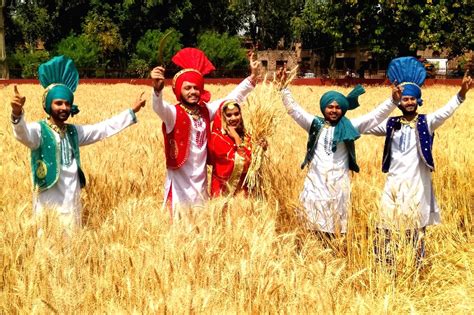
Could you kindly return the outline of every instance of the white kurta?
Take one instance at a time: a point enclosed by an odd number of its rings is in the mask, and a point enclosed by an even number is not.
[[[402,229],[422,228],[428,225],[438,224],[441,222],[440,213],[433,191],[432,180],[432,175],[429,168],[424,163],[418,152],[418,141],[415,129],[403,123],[400,130],[394,130],[391,148],[391,162],[381,201],[381,218],[380,227]],[[425,115],[430,135],[451,116],[461,103],[456,95],[443,107],[433,113]],[[378,126],[367,133],[385,137],[387,119]]]
[[[171,187],[172,201],[172,209],[176,209],[176,205],[189,206],[201,205],[204,201],[208,199],[207,182],[207,170],[206,166],[207,156],[207,146],[206,123],[204,119],[200,118],[197,121],[188,115],[192,123],[189,156],[183,165],[177,169],[167,169],[167,177],[166,175],[164,202],[166,202]],[[167,134],[174,130],[176,118],[176,110],[175,106],[163,101],[161,91],[158,95],[152,91],[153,99],[153,109],[165,124]],[[239,103],[241,103],[249,93],[253,90],[254,86],[248,78],[240,83],[231,93],[224,98],[206,104],[210,115],[210,121],[212,121],[221,103],[226,99],[232,99]],[[178,215],[178,211],[174,211],[173,216]]]
[[[52,208],[57,210],[63,223],[73,228],[81,225],[81,213],[82,207],[80,199],[80,186],[78,174],[78,166],[76,160],[73,155],[73,151],[67,137],[62,138],[55,132],[53,132],[58,146],[61,151],[61,162],[59,178],[56,184],[48,190],[33,194],[33,202],[34,214],[41,214],[43,210]],[[79,146],[88,145],[116,134],[125,128],[136,122],[135,114],[129,109],[118,115],[99,123],[91,125],[75,125],[78,135],[78,142]],[[37,122],[26,123],[23,116],[17,124],[13,124],[13,132],[16,139],[28,147],[32,150],[37,149],[41,143],[41,125]]]
[[[332,144],[335,127],[331,126],[323,126],[317,144],[313,160],[309,163],[309,169],[304,182],[304,186],[300,197],[304,210],[303,214],[309,228],[330,233],[345,233],[347,229],[347,218],[350,199],[349,155],[345,143],[338,143],[336,152],[332,152]],[[397,106],[389,99],[384,102],[371,112],[360,117],[350,120],[353,125],[361,134],[381,123]],[[315,116],[307,112],[296,103],[288,89],[282,91],[283,102],[290,116],[308,133]]]

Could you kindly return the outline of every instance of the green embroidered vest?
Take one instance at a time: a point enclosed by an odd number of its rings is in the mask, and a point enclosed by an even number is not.
[[[301,166],[301,170],[302,169],[311,162],[314,157],[315,152],[318,140],[322,129],[324,125],[324,118],[316,116],[313,121],[310,128],[309,133],[307,145],[307,150],[306,155],[304,161]],[[355,145],[353,140],[351,141],[344,141],[349,154],[348,159],[349,157],[349,169],[355,172],[359,172],[359,167],[357,164],[356,160]]]
[[[48,126],[47,121],[43,120],[39,122],[41,129],[41,145],[36,149],[31,151],[31,166],[34,189],[40,191],[44,191],[50,188],[56,184],[59,178],[61,163],[61,147],[60,142],[57,142],[53,130]],[[77,163],[81,188],[85,185],[85,179],[80,167],[80,157],[78,135],[75,126],[67,124],[65,137],[68,139],[72,147],[74,157]]]

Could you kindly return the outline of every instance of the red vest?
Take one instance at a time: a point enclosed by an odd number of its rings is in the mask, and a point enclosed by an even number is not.
[[[183,108],[179,104],[175,105],[176,111],[176,119],[174,128],[170,133],[166,133],[166,127],[164,123],[162,125],[162,130],[164,137],[164,143],[167,168],[176,169],[180,168],[186,161],[188,157],[191,139],[191,126],[192,122],[191,119]],[[206,106],[199,107],[201,116],[204,120],[206,124],[206,133],[207,141],[209,144],[210,138],[210,117],[209,112]]]

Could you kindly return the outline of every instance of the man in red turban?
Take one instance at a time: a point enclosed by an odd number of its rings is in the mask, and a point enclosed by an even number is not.
[[[172,59],[174,63],[182,68],[173,78],[172,88],[177,100],[174,106],[162,100],[162,90],[164,86],[164,68],[160,66],[153,69],[150,74],[153,81],[153,108],[163,122],[162,127],[163,132],[167,171],[165,186],[165,203],[169,203],[172,218],[180,215],[177,205],[186,206],[199,205],[208,199],[206,162],[208,153],[207,146],[210,136],[210,123],[214,117],[223,99],[210,102],[210,93],[204,89],[204,75],[216,69],[201,50],[193,48],[186,48],[179,51]],[[251,61],[251,75],[240,83],[225,99],[233,99],[240,103],[253,89],[256,82],[259,62]]]

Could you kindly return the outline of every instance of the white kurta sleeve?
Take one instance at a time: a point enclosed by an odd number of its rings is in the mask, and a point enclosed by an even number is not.
[[[365,133],[369,133],[370,130],[376,127],[384,121],[396,107],[396,104],[390,99],[388,99],[382,103],[370,112],[362,116],[350,120],[354,127],[358,129],[360,133],[364,134]]]
[[[386,127],[388,119],[383,120],[380,124],[373,128],[364,132],[364,134],[368,134],[378,136],[385,136],[386,134]]]
[[[176,119],[176,107],[165,101],[164,102],[162,95],[162,90],[157,95],[152,89],[152,105],[153,109],[158,115],[165,124],[167,133],[170,133],[173,129],[175,125]]]
[[[308,132],[314,119],[314,115],[307,112],[295,101],[291,94],[290,90],[285,88],[281,92],[283,103],[289,115],[294,119],[296,123]]]
[[[41,127],[39,123],[35,122],[29,123],[27,124],[24,119],[24,115],[23,113],[17,124],[12,124],[14,137],[29,148],[33,150],[37,149],[41,143]]]
[[[213,119],[217,111],[224,100],[234,100],[238,103],[241,104],[252,90],[254,89],[255,85],[251,82],[249,78],[246,78],[224,98],[213,101],[207,104],[207,108],[208,108],[211,120]]]
[[[130,108],[113,117],[93,125],[75,125],[78,133],[78,140],[80,146],[91,144],[106,138],[114,135],[118,133],[127,127],[137,122],[135,114]]]
[[[446,105],[432,113],[426,115],[427,121],[429,128],[430,132],[433,132],[439,127],[450,117],[451,117],[463,101],[457,96],[452,97]]]

